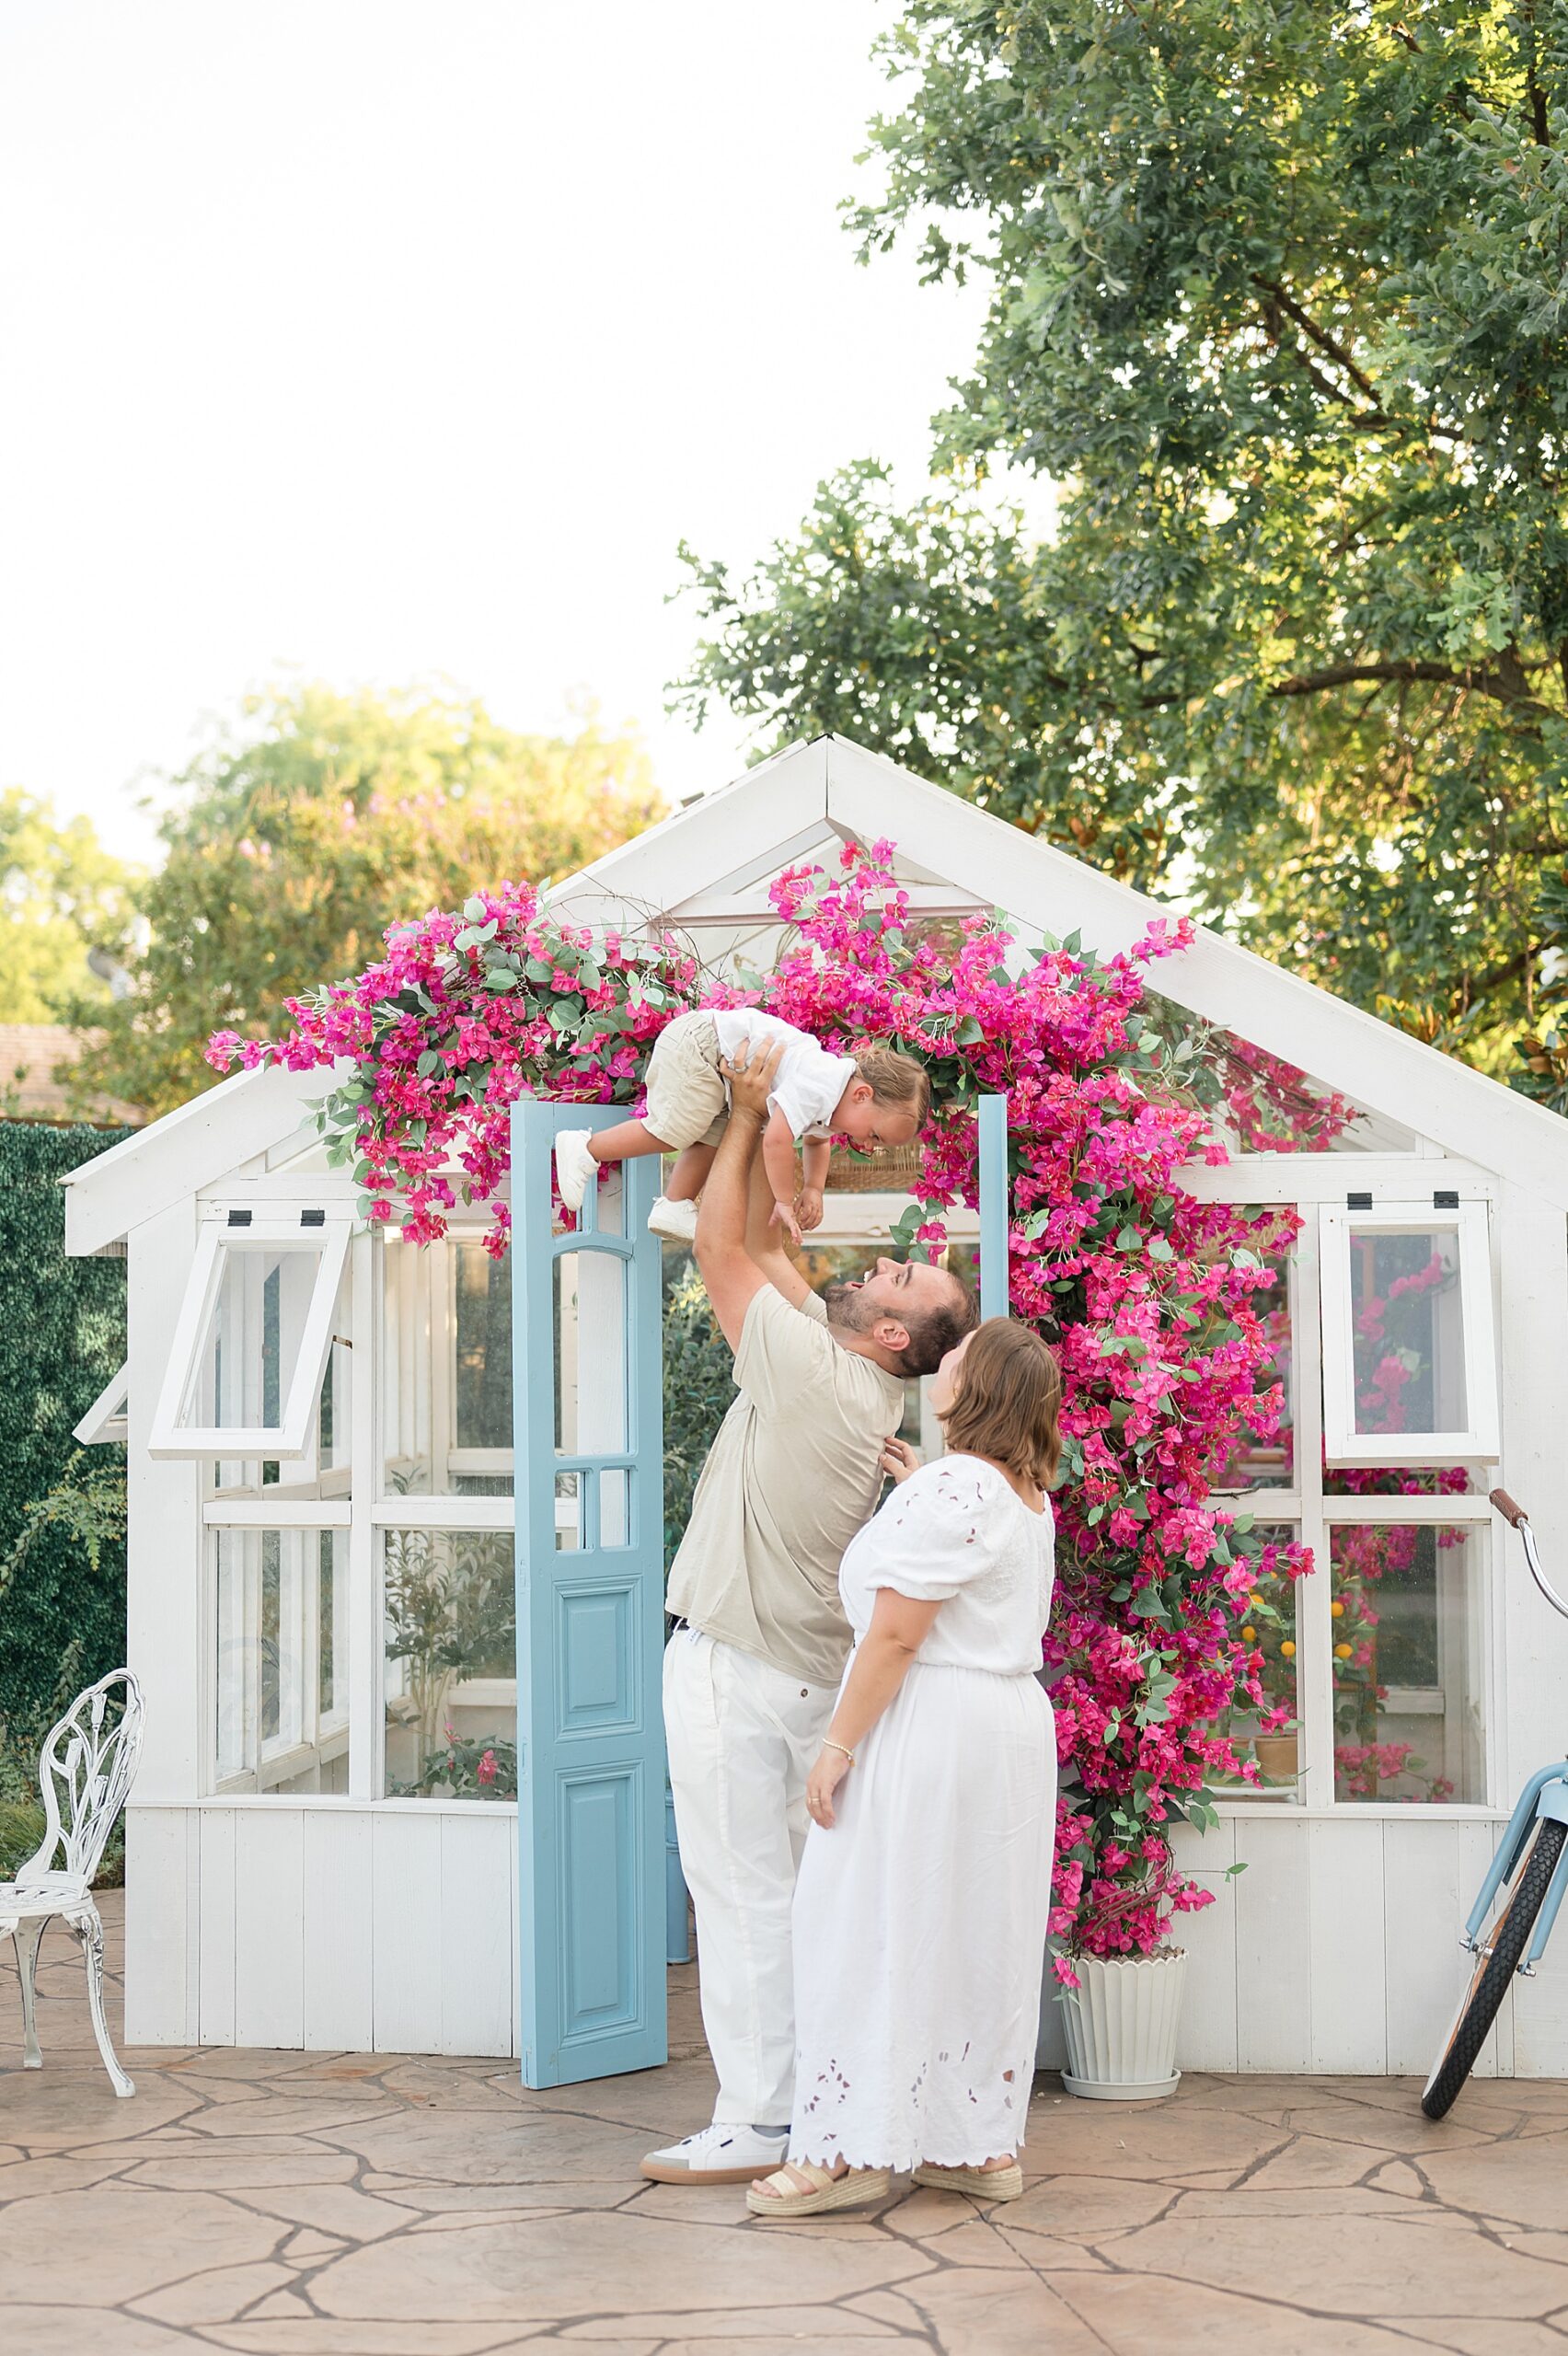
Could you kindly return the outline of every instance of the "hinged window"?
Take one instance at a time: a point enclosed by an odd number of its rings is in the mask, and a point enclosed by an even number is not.
[[[74,1428],[72,1437],[82,1446],[115,1442],[124,1444],[128,1436],[127,1414],[129,1362],[122,1364]]]
[[[352,1223],[346,1209],[282,1208],[271,1205],[254,1209],[225,1207],[203,1222],[148,1444],[153,1457],[300,1460],[312,1446],[312,1425],[330,1347]]]
[[[1329,1464],[1392,1467],[1495,1460],[1499,1454],[1494,1335],[1486,1204],[1440,1195],[1425,1203],[1326,1206],[1320,1211],[1325,1458]]]

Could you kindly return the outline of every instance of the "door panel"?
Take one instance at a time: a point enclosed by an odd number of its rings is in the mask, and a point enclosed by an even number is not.
[[[586,1205],[577,1233],[552,1231],[550,1161],[559,1128],[604,1126],[624,1116],[618,1109],[529,1101],[513,1110],[513,1242],[519,1733],[520,1961],[524,2083],[540,2087],[656,2066],[667,2058],[664,1987],[664,1755],[659,1697],[663,1638],[663,1472],[660,1247],[644,1224],[659,1186],[657,1157],[628,1162]]]

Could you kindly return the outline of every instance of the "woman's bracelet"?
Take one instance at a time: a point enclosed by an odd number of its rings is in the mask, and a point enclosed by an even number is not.
[[[851,1749],[828,1737],[823,1738],[824,1747],[833,1749],[842,1754],[851,1765],[855,1763],[855,1753]]]

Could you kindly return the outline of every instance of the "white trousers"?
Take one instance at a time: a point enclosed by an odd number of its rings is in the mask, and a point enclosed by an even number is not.
[[[719,2079],[714,2120],[782,2127],[791,2120],[795,2042],[790,1924],[794,1886],[808,1828],[804,1787],[836,1704],[838,1687],[813,1685],[697,1630],[674,1632],[663,1654],[663,1700],[668,1757],[682,1867],[696,1907],[703,2023]]]

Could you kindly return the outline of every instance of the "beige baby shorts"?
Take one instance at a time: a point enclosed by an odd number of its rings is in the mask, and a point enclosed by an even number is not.
[[[646,1126],[669,1147],[677,1150],[698,1142],[717,1146],[723,1135],[729,1105],[719,1067],[720,1050],[713,1015],[699,1011],[674,1018],[656,1040],[647,1071]]]

